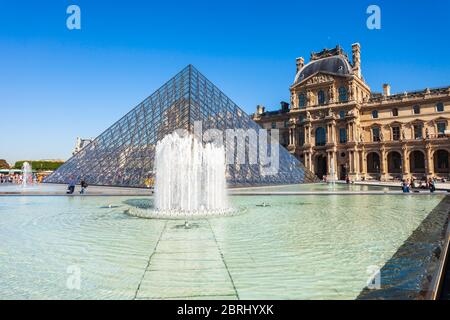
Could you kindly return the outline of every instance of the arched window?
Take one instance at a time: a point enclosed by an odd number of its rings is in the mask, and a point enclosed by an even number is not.
[[[347,97],[347,89],[344,87],[340,87],[339,90],[339,102],[347,102],[348,98]]]
[[[372,118],[374,119],[378,118],[378,111],[377,110],[373,110],[372,113]]]
[[[449,156],[449,152],[445,150],[438,150],[434,157],[434,161],[435,171],[439,173],[448,173],[449,171],[449,161],[450,157]]]
[[[300,94],[298,98],[299,102],[299,106],[300,108],[305,107],[306,103],[306,98],[304,94]]]
[[[325,128],[321,127],[320,127],[316,129],[315,134],[315,141],[316,146],[324,146],[326,143],[326,132]]]
[[[415,105],[413,108],[413,113],[416,114],[420,114],[420,106],[419,105]]]
[[[442,112],[444,111],[444,107],[443,103],[437,103],[436,107],[436,111],[438,112]]]
[[[402,157],[400,153],[395,151],[388,153],[388,159],[387,157],[388,163],[388,172],[390,173],[394,173],[398,174],[401,173],[402,169]]]
[[[398,110],[399,109],[395,108],[393,109],[392,110],[392,116],[397,117],[398,115]]]
[[[372,152],[367,155],[367,172],[370,173],[380,173],[380,157],[377,153],[373,152]]]
[[[325,103],[325,94],[323,90],[320,90],[318,93],[318,101],[319,105],[324,105]]]

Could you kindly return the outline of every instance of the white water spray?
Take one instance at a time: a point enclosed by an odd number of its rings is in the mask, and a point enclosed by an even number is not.
[[[215,146],[212,142],[205,145],[191,134],[180,135],[175,132],[168,135],[157,144],[155,158],[155,169],[156,173],[155,186],[155,210],[162,212],[171,212],[192,215],[201,212],[210,212],[215,213],[227,210],[226,180],[225,173],[226,168],[225,161],[225,151],[223,146]]]
[[[24,188],[28,186],[28,185],[32,183],[32,167],[28,162],[24,162],[22,168],[22,187]]]
[[[330,177],[329,182],[332,188],[334,189],[336,184],[335,173],[334,161],[331,161],[330,166]]]

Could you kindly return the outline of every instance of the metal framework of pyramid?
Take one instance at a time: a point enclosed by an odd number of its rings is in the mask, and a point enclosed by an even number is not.
[[[71,179],[84,179],[88,184],[110,186],[144,187],[147,179],[154,176],[153,167],[156,143],[166,135],[177,129],[193,130],[195,121],[202,121],[203,131],[212,128],[221,130],[230,129],[253,129],[258,131],[262,128],[257,124],[222,92],[190,64],[155,92],[109,128],[47,178],[44,182],[53,183],[66,183]],[[292,184],[316,181],[316,177],[285,149],[277,143],[279,150],[279,169],[276,175],[262,175],[260,166],[256,164],[227,164],[227,181],[230,186],[250,186]]]

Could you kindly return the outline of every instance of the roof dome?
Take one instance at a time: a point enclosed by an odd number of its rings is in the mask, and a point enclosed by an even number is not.
[[[318,72],[324,72],[339,75],[350,75],[353,73],[350,64],[347,59],[339,55],[337,55],[312,61],[300,69],[296,76],[295,80],[295,84],[300,82],[314,74]]]

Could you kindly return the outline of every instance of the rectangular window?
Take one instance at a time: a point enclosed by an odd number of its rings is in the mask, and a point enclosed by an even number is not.
[[[444,122],[439,122],[438,124],[437,122],[437,127],[438,135],[444,135],[445,133],[446,127],[446,123]]]
[[[392,115],[395,117],[397,117],[399,113],[398,114],[398,109],[396,108],[395,107],[392,111]]]
[[[372,113],[372,117],[373,119],[377,119],[378,117],[378,111],[377,110],[373,110]]]
[[[272,122],[271,127],[273,128],[271,129],[276,129],[277,125],[276,127],[276,122]]]
[[[379,142],[380,140],[380,129],[378,128],[374,128],[372,129],[373,141],[375,142]]]
[[[289,133],[286,133],[282,134],[282,140],[281,144],[285,147],[287,147],[289,144]]]
[[[304,132],[302,127],[301,130],[299,134],[299,142],[300,146],[303,146],[305,143],[305,137]]]
[[[286,120],[284,122],[284,127],[287,128],[289,127],[289,122],[290,121]]]
[[[418,124],[416,125],[414,125],[414,138],[417,139],[421,139],[423,138],[422,129],[423,128],[422,125]]]
[[[392,130],[392,139],[395,141],[399,141],[400,139],[400,127],[393,127]]]
[[[341,144],[343,144],[347,143],[347,133],[346,128],[340,128],[339,130],[339,134],[340,140],[339,140]]]

